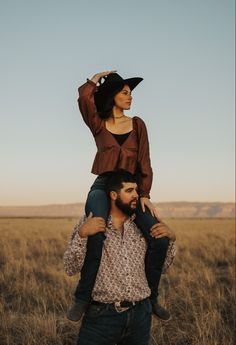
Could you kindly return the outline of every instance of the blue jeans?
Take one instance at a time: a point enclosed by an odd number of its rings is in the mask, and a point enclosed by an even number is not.
[[[151,215],[150,211],[146,208],[145,212],[142,211],[140,203],[139,201],[137,205],[135,222],[144,235],[148,245],[145,261],[145,268],[147,280],[151,291],[151,300],[156,300],[158,293],[158,287],[160,280],[162,271],[162,267],[164,263],[168,247],[169,242],[168,238],[154,239],[150,234],[150,229],[153,225],[158,223],[157,219]],[[91,297],[91,293],[93,289],[100,263],[102,252],[103,242],[105,238],[105,234],[100,232],[88,238],[86,255],[81,273],[80,280],[75,292],[75,298],[90,302]],[[110,209],[110,201],[105,190],[106,182],[111,172],[97,177],[90,190],[86,201],[85,210],[87,217],[91,211],[95,217],[101,217],[105,220],[107,220]]]
[[[151,317],[152,307],[149,299],[145,299],[129,310],[119,313],[111,305],[101,306],[91,304],[83,319],[78,338],[77,345],[149,345],[151,322]]]

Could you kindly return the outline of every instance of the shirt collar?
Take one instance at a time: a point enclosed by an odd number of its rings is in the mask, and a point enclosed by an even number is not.
[[[111,213],[108,217],[107,222],[107,227],[110,229],[115,229],[112,222],[112,217]],[[124,223],[125,224],[133,222],[136,216],[135,212],[134,214],[133,214],[128,218],[127,219]]]

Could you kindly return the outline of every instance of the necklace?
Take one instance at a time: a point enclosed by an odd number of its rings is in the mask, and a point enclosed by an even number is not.
[[[112,116],[113,118],[118,119],[124,117],[126,115],[122,114],[124,115],[118,117],[114,116]]]

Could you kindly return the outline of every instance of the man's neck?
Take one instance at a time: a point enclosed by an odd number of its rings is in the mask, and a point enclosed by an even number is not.
[[[123,226],[126,220],[129,219],[129,216],[125,214],[120,210],[117,208],[113,208],[112,206],[110,213],[112,217],[112,223],[115,229],[118,230],[122,231],[123,230]]]

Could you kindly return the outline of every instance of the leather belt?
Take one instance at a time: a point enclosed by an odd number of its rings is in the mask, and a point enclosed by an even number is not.
[[[92,300],[91,304],[98,305],[105,307],[109,306],[114,307],[116,311],[120,313],[121,312],[125,311],[146,300],[147,299],[142,299],[144,300],[134,301],[120,301],[112,303],[105,303],[97,301]]]

